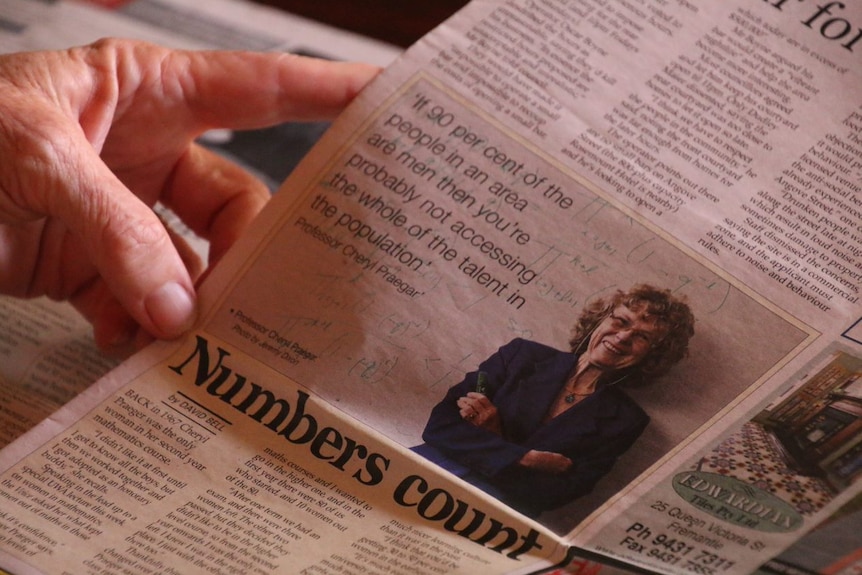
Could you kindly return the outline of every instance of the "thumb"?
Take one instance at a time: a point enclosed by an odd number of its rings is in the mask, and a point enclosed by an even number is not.
[[[38,90],[13,86],[3,81],[0,74],[0,158],[0,222],[9,224],[21,240],[19,246],[7,246],[0,261],[3,269],[19,270],[22,279],[11,278],[12,293],[47,294],[55,298],[68,298],[94,284],[94,268],[120,303],[142,328],[155,337],[174,338],[191,326],[195,319],[195,299],[192,281],[164,226],[150,208],[130,191],[104,163],[76,119],[68,117],[68,106],[59,106]],[[32,226],[15,225],[42,220],[43,224]]]
[[[89,145],[73,146],[69,163],[71,174],[52,171],[55,179],[49,193],[47,213],[58,216],[82,245],[84,254],[70,254],[74,258],[85,257],[89,259],[123,308],[152,336],[162,339],[170,339],[180,335],[192,326],[196,318],[195,293],[192,280],[165,227],[153,210],[127,189],[107,167]]]

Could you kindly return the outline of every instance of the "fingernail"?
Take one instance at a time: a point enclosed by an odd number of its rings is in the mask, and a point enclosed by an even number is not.
[[[158,337],[172,338],[179,336],[190,328],[195,320],[195,304],[194,297],[182,286],[174,281],[165,284],[149,295],[145,301],[145,308],[151,320],[159,331]]]

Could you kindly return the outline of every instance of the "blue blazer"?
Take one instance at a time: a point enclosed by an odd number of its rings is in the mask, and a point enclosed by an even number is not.
[[[524,339],[514,339],[481,364],[476,372],[468,373],[463,381],[449,389],[443,400],[433,408],[422,436],[426,443],[415,450],[531,517],[560,506],[591,491],[596,482],[610,470],[617,458],[631,446],[648,424],[650,418],[635,402],[615,386],[604,387],[547,422],[542,422],[577,361],[577,355]],[[498,409],[503,429],[502,436],[475,426],[461,418],[456,400],[471,391],[475,391],[479,372],[486,373],[487,387],[485,393]],[[565,473],[553,474],[518,466],[517,461],[527,452],[534,449],[559,453],[571,459],[574,465]]]

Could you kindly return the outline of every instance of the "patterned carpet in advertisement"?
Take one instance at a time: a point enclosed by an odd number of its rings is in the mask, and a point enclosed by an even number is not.
[[[802,475],[788,465],[773,437],[765,428],[755,422],[747,422],[740,431],[726,439],[707,456],[703,458],[697,467],[701,471],[716,473],[736,478],[770,493],[790,504],[801,514],[808,515],[815,513],[833,498],[834,494],[826,483],[818,478]]]

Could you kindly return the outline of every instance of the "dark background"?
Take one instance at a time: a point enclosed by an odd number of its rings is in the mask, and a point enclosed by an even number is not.
[[[467,3],[467,0],[331,0],[254,0],[259,3],[277,7],[333,26],[349,30],[403,47],[409,46],[434,27]]]
[[[367,0],[360,2],[356,0],[253,0],[258,3],[271,6],[339,28],[348,30],[404,48],[408,47],[463,6],[469,0]],[[229,140],[222,142],[201,142],[206,146],[229,157],[257,175],[274,193],[281,184],[328,127],[328,122],[285,123],[266,129],[235,132]]]
[[[348,30],[404,48],[408,47],[463,6],[469,0],[366,0],[360,3],[356,0],[253,0],[257,3],[274,7],[339,28]],[[328,122],[292,122],[264,129],[236,132],[226,141],[202,141],[203,144],[217,152],[229,157],[257,175],[274,193],[281,184],[328,127]],[[110,4],[111,0],[99,0]]]

